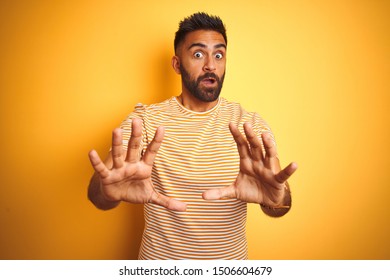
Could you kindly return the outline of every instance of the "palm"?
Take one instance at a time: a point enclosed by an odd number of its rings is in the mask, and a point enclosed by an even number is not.
[[[124,201],[132,203],[152,203],[163,206],[171,210],[181,211],[185,211],[186,207],[185,203],[169,198],[157,192],[154,188],[151,178],[153,163],[162,141],[164,132],[162,127],[157,128],[154,138],[147,148],[145,153],[141,158],[139,154],[142,134],[141,124],[140,120],[134,119],[132,123],[132,134],[129,140],[127,152],[125,156],[122,146],[122,133],[120,129],[114,130],[113,135],[111,157],[112,165],[111,169],[102,162],[95,150],[90,153],[90,160],[96,172],[100,178],[102,195],[108,200],[115,201]]]
[[[234,125],[230,124],[230,130],[237,144],[238,151],[240,156],[240,171],[235,181],[230,186],[219,189],[209,190],[204,193],[204,198],[209,199],[236,198],[244,202],[259,203],[263,203],[267,205],[277,205],[281,203],[285,195],[286,185],[286,181],[295,171],[297,167],[295,163],[288,165],[285,169],[281,170],[275,147],[270,138],[262,134],[263,145],[260,140],[254,133],[249,124],[244,124],[245,138]],[[263,155],[263,147],[264,145],[265,153]]]
[[[132,163],[124,162],[123,166],[119,168],[112,168],[109,173],[108,177],[101,178],[102,185],[102,189],[106,197],[116,200],[121,200],[132,203],[147,203],[149,200],[154,190],[150,180],[151,172],[151,168],[142,163]]]

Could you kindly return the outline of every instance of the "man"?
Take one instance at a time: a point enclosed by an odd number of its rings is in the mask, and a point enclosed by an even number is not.
[[[112,148],[104,164],[94,150],[90,152],[89,157],[95,172],[91,180],[88,193],[91,201],[100,209],[110,209],[116,207],[121,201],[144,204],[145,228],[139,255],[139,259],[248,259],[245,229],[247,203],[257,203],[266,214],[276,217],[286,215],[291,205],[291,194],[286,180],[296,171],[297,165],[293,162],[281,171],[271,130],[257,114],[246,112],[240,105],[219,97],[225,74],[227,43],[225,27],[220,18],[197,12],[181,22],[174,41],[175,55],[172,59],[172,65],[176,73],[181,74],[182,94],[152,106],[138,105],[122,124],[121,128],[113,131]]]

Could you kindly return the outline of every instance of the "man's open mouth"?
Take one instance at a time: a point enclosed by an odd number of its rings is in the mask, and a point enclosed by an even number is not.
[[[211,77],[209,77],[204,79],[203,78],[202,82],[207,85],[214,85],[215,82],[216,84],[216,79]]]

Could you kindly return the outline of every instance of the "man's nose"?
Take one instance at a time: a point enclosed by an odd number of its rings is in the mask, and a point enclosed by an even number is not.
[[[213,58],[214,57],[210,57],[206,59],[205,62],[203,69],[206,72],[212,72],[216,70],[216,67],[215,62]]]

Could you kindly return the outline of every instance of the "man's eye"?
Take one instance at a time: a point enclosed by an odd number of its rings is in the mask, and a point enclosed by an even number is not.
[[[203,56],[204,55],[200,52],[196,52],[194,55],[195,58],[202,58]]]
[[[222,59],[223,57],[224,56],[220,53],[219,53],[214,56],[218,59]]]

